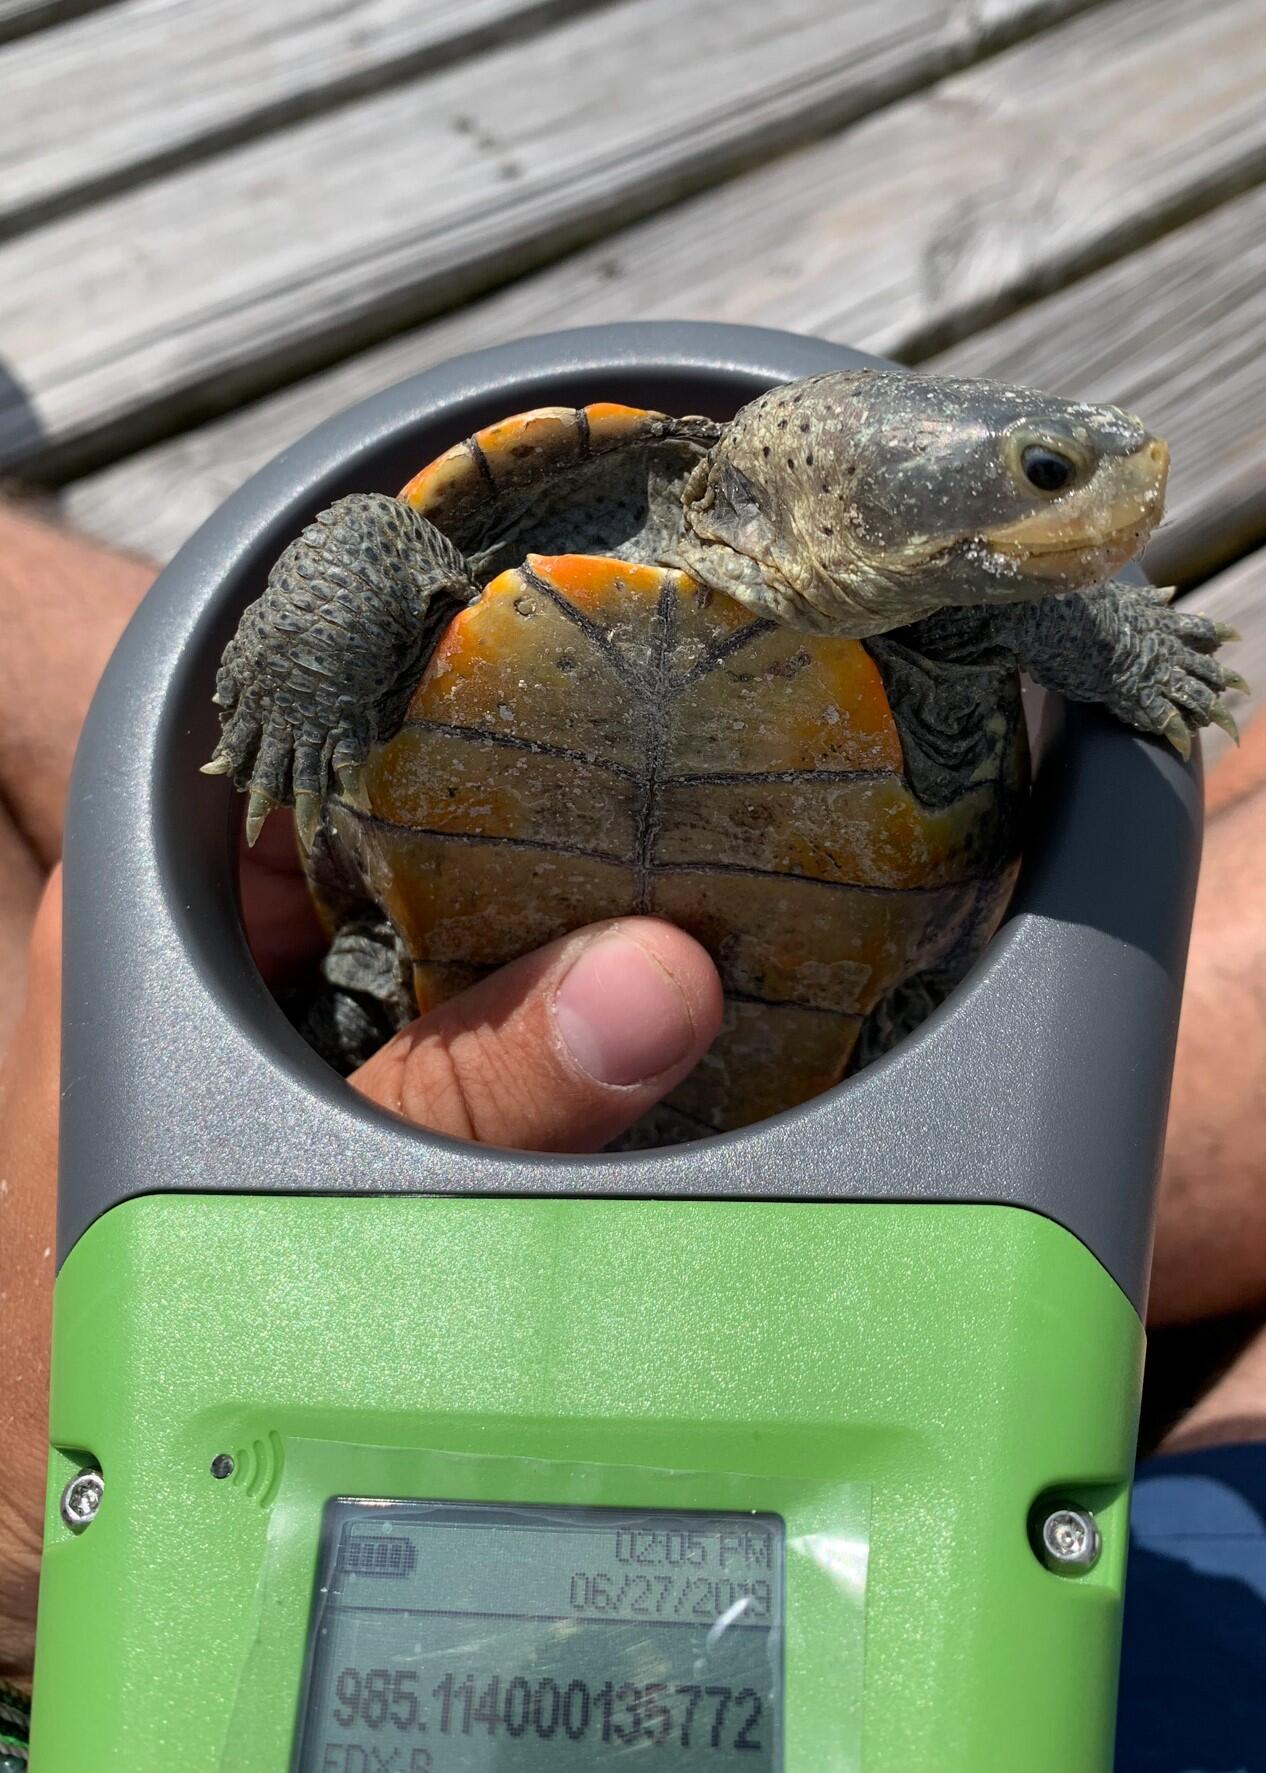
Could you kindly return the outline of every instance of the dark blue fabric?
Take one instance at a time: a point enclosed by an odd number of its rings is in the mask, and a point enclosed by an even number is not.
[[[1221,1447],[1149,1460],[1139,1466],[1133,1500],[1115,1773],[1266,1773],[1266,1445]]]

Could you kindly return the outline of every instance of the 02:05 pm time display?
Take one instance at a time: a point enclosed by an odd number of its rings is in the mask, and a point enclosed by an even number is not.
[[[643,1685],[609,1680],[596,1686],[577,1678],[563,1684],[550,1677],[534,1679],[522,1674],[495,1674],[481,1679],[450,1671],[425,1695],[416,1670],[364,1669],[342,1668],[335,1681],[334,1723],[347,1730],[361,1724],[372,1731],[435,1732],[440,1736],[504,1735],[519,1739],[531,1733],[562,1748],[569,1743],[665,1746],[673,1742],[685,1749],[762,1753],[763,1697],[753,1688],[714,1684],[652,1682]]]

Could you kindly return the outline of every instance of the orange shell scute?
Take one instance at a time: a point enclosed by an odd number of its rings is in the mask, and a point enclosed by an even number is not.
[[[510,416],[476,432],[474,440],[483,453],[494,479],[499,478],[503,468],[511,468],[520,460],[545,452],[558,455],[562,459],[580,452],[580,430],[575,409],[564,407],[544,407]]]
[[[490,643],[495,644],[495,637],[487,633],[492,605],[516,594],[522,585],[522,575],[517,569],[508,569],[491,581],[477,600],[454,616],[438,641],[426,670],[423,682],[452,671],[468,670],[477,654],[487,651]]]
[[[646,423],[664,416],[655,411],[611,402],[598,402],[587,405],[584,410],[589,429],[591,447],[600,447],[623,436],[634,434],[643,428]]]
[[[615,596],[628,595],[653,601],[668,584],[683,595],[694,588],[694,582],[684,573],[669,569],[637,564],[609,557],[577,555],[545,556],[529,554],[527,563],[530,570],[580,607],[592,608]]]
[[[457,492],[463,491],[478,478],[478,471],[467,443],[463,441],[454,445],[428,464],[404,486],[398,496],[400,500],[426,514]]]

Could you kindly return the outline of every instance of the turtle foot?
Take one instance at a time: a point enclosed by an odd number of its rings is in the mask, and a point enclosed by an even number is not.
[[[363,811],[371,810],[361,771],[373,744],[394,731],[439,628],[477,593],[460,553],[427,519],[398,501],[376,493],[347,496],[319,515],[276,562],[263,595],[246,610],[222,660],[213,699],[222,711],[222,736],[203,773],[229,776],[249,797],[245,826],[246,841],[252,846],[273,809],[294,803],[299,838],[308,849],[319,829],[324,801],[335,793]]]
[[[369,749],[368,736],[347,725],[330,731],[311,721],[297,723],[293,707],[281,711],[277,686],[269,684],[262,694],[259,689],[239,695],[217,748],[201,773],[232,776],[236,786],[248,795],[244,832],[248,846],[254,846],[268,816],[280,806],[294,804],[297,830],[305,850],[310,848],[320,824],[324,800],[336,791],[363,808],[368,804],[360,769]]]
[[[322,985],[313,996],[295,999],[290,1006],[291,1019],[311,1046],[344,1076],[355,1070],[416,1015],[411,964],[400,940],[388,922],[366,918],[354,921],[338,929],[322,967]]]
[[[1117,651],[1117,668],[1107,703],[1112,712],[1136,729],[1165,738],[1184,759],[1190,756],[1194,734],[1205,725],[1216,724],[1238,742],[1238,730],[1230,709],[1222,698],[1227,691],[1247,691],[1246,679],[1214,655],[1231,636],[1225,625],[1144,596],[1121,603],[1121,641]]]

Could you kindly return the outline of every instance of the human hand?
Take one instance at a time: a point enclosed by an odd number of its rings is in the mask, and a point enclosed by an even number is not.
[[[631,917],[583,929],[509,965],[403,1030],[349,1080],[364,1097],[416,1124],[463,1139],[534,1150],[594,1151],[618,1135],[693,1068],[718,1030],[722,1004],[720,983],[708,955],[691,937],[656,919]],[[55,871],[44,894],[30,948],[27,997],[15,1038],[0,1071],[0,1178],[5,1178],[6,1349],[0,1439],[0,1672],[23,1677],[31,1666],[43,1508],[57,1142],[61,917],[61,872]],[[243,850],[241,889],[244,915],[260,971],[273,983],[292,976],[320,950],[290,828],[278,817],[254,851]]]

